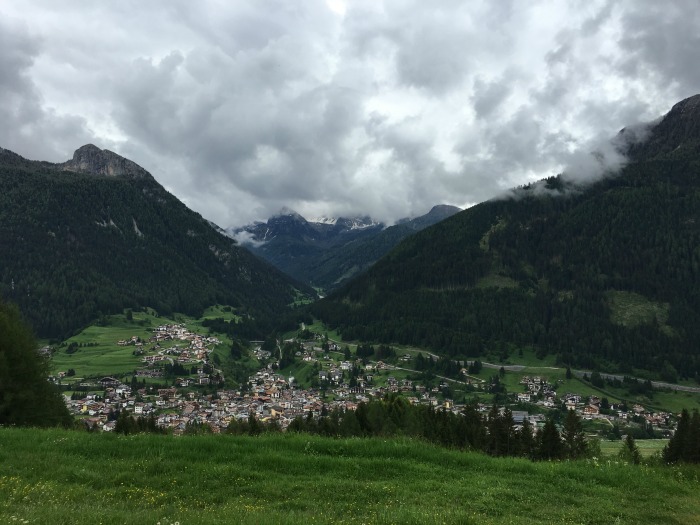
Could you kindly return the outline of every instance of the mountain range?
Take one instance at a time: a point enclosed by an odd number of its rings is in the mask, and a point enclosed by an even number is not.
[[[632,129],[623,129],[613,142],[628,163],[621,169],[586,185],[562,173],[465,210],[408,238],[364,274],[312,306],[314,314],[341,332],[344,338],[422,346],[446,356],[507,358],[513,352],[529,347],[539,355],[556,354],[559,364],[639,373],[670,380],[700,377],[700,148],[700,94],[676,104],[666,115],[641,134]]]
[[[412,219],[404,219],[389,227],[369,217],[339,218],[322,217],[308,220],[288,208],[266,221],[227,230],[228,234],[254,253],[296,279],[324,290],[331,290],[363,272],[405,238],[460,211],[454,206],[439,205],[433,207],[428,214]]]
[[[282,273],[239,246],[168,192],[141,166],[110,151],[87,145],[77,150],[71,160],[58,164],[28,160],[8,150],[0,149],[0,296],[17,304],[39,336],[60,337],[103,315],[120,312],[125,308],[152,307],[163,313],[178,312],[196,314],[215,303],[233,305],[243,320],[240,327],[242,336],[262,337],[270,327],[270,323],[284,315],[288,306],[301,296],[314,297],[314,291]]]
[[[613,370],[667,380],[700,379],[700,175],[700,98],[699,94],[676,104],[669,113],[640,133],[638,128],[623,129],[612,142],[627,162],[622,169],[585,184],[564,173],[512,191],[463,211],[438,206],[425,216],[387,228],[368,218],[307,220],[290,210],[265,222],[225,233],[247,241],[253,251],[273,262],[289,275],[262,261],[167,192],[144,168],[116,154],[88,144],[77,150],[71,160],[58,164],[29,160],[0,148],[0,296],[17,304],[40,337],[63,337],[93,319],[128,308],[151,306],[163,313],[178,312],[195,314],[214,303],[233,305],[241,319],[239,335],[250,338],[265,336],[290,313],[288,305],[316,295],[306,283],[336,291],[310,306],[312,313],[351,340],[417,345],[451,357],[492,357],[505,360],[513,352],[529,348],[539,356],[554,354],[559,363],[583,368]]]

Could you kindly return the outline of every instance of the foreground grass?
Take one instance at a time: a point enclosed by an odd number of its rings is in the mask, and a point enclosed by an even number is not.
[[[586,463],[531,463],[525,460],[493,459],[482,455],[439,449],[416,441],[365,439],[337,440],[301,435],[277,435],[260,437],[200,436],[195,437],[98,435],[54,430],[44,431],[0,428],[0,522],[130,524],[284,523],[450,523],[605,524],[614,523],[687,524],[700,522],[699,470],[695,468],[633,467],[612,462]]]

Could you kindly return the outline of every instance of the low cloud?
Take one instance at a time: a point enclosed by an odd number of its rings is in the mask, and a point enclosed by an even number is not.
[[[255,248],[261,247],[266,244],[266,241],[259,241],[254,238],[253,234],[244,230],[239,231],[235,231],[234,229],[227,230],[228,235],[232,237],[235,241],[242,245],[251,246]]]

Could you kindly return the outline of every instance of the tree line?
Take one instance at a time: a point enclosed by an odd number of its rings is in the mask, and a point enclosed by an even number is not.
[[[577,459],[587,457],[596,450],[585,438],[579,417],[572,410],[566,415],[561,432],[553,419],[547,419],[542,428],[537,432],[526,418],[518,429],[509,409],[494,405],[486,416],[481,414],[475,404],[467,405],[461,414],[424,405],[411,405],[402,396],[389,395],[382,399],[359,403],[355,411],[335,409],[316,417],[310,412],[304,417],[298,416],[289,425],[287,431],[308,433],[330,437],[395,437],[402,436],[420,439],[445,447],[482,452],[492,456],[524,457],[535,460]],[[232,421],[227,433],[237,435],[256,435],[281,429],[276,421],[265,423],[258,420],[251,414],[247,420]]]

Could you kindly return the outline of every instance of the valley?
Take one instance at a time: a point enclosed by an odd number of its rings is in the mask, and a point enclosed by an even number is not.
[[[215,524],[348,525],[700,525],[700,68],[700,10],[693,0],[670,2],[536,2],[254,1],[96,2],[25,0],[0,4],[0,524],[199,525]]]
[[[120,413],[154,419],[159,428],[178,434],[186,433],[192,424],[205,425],[214,433],[227,432],[229,426],[247,422],[253,413],[256,420],[285,429],[297,418],[319,418],[334,411],[355,410],[359,403],[401,394],[410,404],[461,414],[471,402],[485,415],[494,403],[512,409],[517,425],[526,419],[536,428],[543,426],[548,415],[574,410],[581,416],[588,434],[606,440],[631,432],[639,439],[667,437],[674,427],[673,414],[700,406],[699,388],[678,386],[688,391],[649,385],[643,378],[615,377],[602,373],[595,379],[592,371],[568,370],[555,366],[551,359],[538,359],[531,350],[517,352],[500,364],[477,361],[450,363],[421,349],[406,347],[374,347],[362,342],[344,342],[318,322],[284,334],[276,341],[261,341],[241,349],[230,334],[214,331],[211,322],[235,324],[238,318],[228,306],[209,307],[201,319],[179,315],[172,318],[161,317],[150,309],[110,317],[104,326],[90,326],[77,335],[43,351],[51,353],[52,379],[63,391],[69,409],[87,428],[114,431]]]

